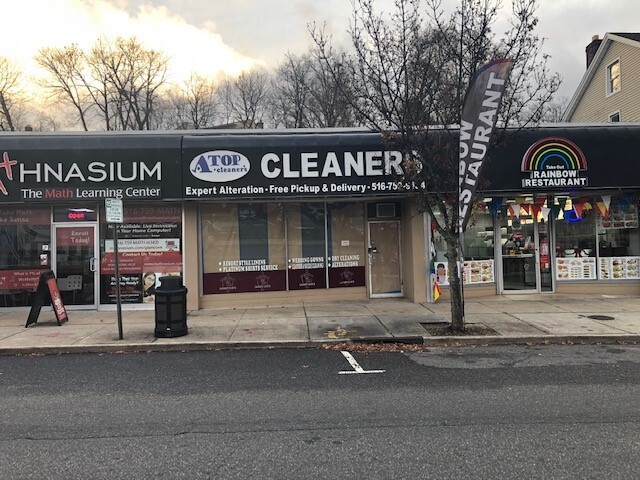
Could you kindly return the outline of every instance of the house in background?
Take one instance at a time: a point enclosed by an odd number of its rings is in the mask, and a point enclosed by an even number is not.
[[[572,98],[564,115],[564,120],[568,122],[640,122],[640,33],[606,33],[603,39],[596,35],[592,37],[592,41],[586,48],[587,71]]]

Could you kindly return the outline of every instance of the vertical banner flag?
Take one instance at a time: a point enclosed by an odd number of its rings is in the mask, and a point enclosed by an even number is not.
[[[490,142],[492,132],[497,120],[498,111],[512,63],[511,59],[497,59],[485,65],[479,69],[471,80],[465,96],[460,128],[459,181],[459,233],[464,231],[470,216],[472,202],[480,175],[481,168]]]

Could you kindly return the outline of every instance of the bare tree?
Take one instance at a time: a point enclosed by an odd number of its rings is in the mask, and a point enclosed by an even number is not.
[[[309,103],[311,96],[309,85],[311,72],[310,62],[308,56],[298,56],[291,54],[286,54],[284,60],[277,68],[274,75],[272,89],[272,109],[273,123],[277,126],[281,125],[287,128],[306,128],[312,126],[309,116]]]
[[[108,41],[103,38],[99,38],[94,44],[86,55],[86,62],[89,69],[90,75],[84,78],[83,82],[94,104],[99,111],[100,123],[102,123],[106,131],[122,128],[122,124],[118,125],[116,114],[118,110],[118,105],[122,106],[117,90],[112,81],[112,73],[110,68],[112,53],[112,49]]]
[[[43,48],[35,58],[48,74],[48,78],[41,83],[54,94],[57,99],[73,106],[83,129],[88,130],[91,125],[91,112],[93,111],[106,130],[129,129],[145,130],[153,128],[154,107],[166,83],[168,60],[161,52],[145,48],[136,37],[124,38],[120,37],[111,43],[104,39],[99,39],[87,53],[73,45],[61,48]]]
[[[4,130],[15,131],[18,127],[18,119],[22,112],[23,102],[23,97],[20,88],[20,82],[22,75],[22,71],[12,61],[5,57],[0,57],[0,129]]]
[[[113,87],[115,94],[114,103],[117,125],[122,129],[147,130],[151,128],[155,102],[159,98],[162,87],[166,84],[168,64],[168,60],[162,53],[152,49],[146,49],[139,40],[134,37],[126,38],[118,37],[112,45],[106,45],[106,49],[102,52],[100,58],[102,62],[100,66],[109,85]]]
[[[448,16],[441,11],[441,0],[395,0],[395,8],[388,17],[377,14],[373,0],[354,0],[354,12],[349,31],[353,48],[349,68],[352,106],[367,125],[382,132],[385,139],[405,154],[405,175],[402,179],[420,187],[413,196],[417,206],[430,215],[437,230],[446,242],[450,279],[452,329],[464,330],[464,322],[459,263],[458,201],[457,195],[459,149],[456,134],[469,81],[480,67],[492,59],[507,57],[515,62],[499,112],[500,127],[536,125],[560,83],[559,76],[550,74],[546,62],[548,57],[542,53],[543,40],[535,35],[537,0],[514,0],[509,29],[499,39],[493,30],[501,5],[501,0],[465,0]],[[312,27],[311,32],[319,53],[335,78],[341,74],[332,64],[332,51],[329,37],[320,29]],[[497,139],[504,139],[505,128]]]
[[[318,56],[317,52],[313,51],[301,56],[287,55],[284,62],[280,64],[274,76],[272,101],[274,121],[276,125],[281,124],[288,128],[316,127],[320,128],[353,126],[355,122],[353,109],[348,97],[350,91],[348,75],[340,71],[345,69],[344,63],[349,60],[343,56],[335,54],[330,58],[325,59]],[[331,62],[331,70],[326,67],[326,61]]]
[[[347,74],[349,69],[348,63],[349,59],[346,55],[333,52],[330,56],[324,57],[320,56],[316,50],[310,54],[310,66],[312,73],[309,82],[309,88],[311,95],[309,106],[309,115],[314,126],[323,128],[336,127],[347,127],[355,125],[354,111],[351,105],[350,97],[353,93],[350,82],[351,77]]]
[[[72,106],[84,131],[89,130],[88,121],[88,112],[92,105],[91,99],[87,92],[86,83],[83,73],[86,67],[84,53],[77,45],[73,44],[68,46],[59,48],[55,47],[48,47],[41,49],[34,59],[47,72],[48,77],[40,82],[43,87],[50,91],[55,99]]]
[[[270,95],[270,79],[268,73],[263,69],[257,69],[244,72],[235,78],[228,78],[223,81],[221,88],[221,97],[226,111],[227,121],[237,123],[243,128],[256,128],[259,122],[263,122],[267,114]]]
[[[551,102],[547,105],[542,115],[541,121],[546,122],[553,123],[562,122],[570,100],[567,96],[563,96],[558,99]]]
[[[213,126],[218,116],[218,105],[217,90],[216,86],[212,80],[196,74],[192,74],[183,84],[174,87],[168,94],[168,112],[167,124],[173,128],[188,128],[199,129]]]

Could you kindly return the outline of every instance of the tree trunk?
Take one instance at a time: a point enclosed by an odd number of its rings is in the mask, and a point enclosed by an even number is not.
[[[12,116],[4,96],[1,92],[0,94],[0,102],[1,112],[7,122],[8,127],[9,131],[15,131],[15,128],[13,122]]]
[[[451,302],[451,312],[452,330],[457,331],[463,331],[465,327],[463,311],[463,303],[460,274],[459,269],[458,246],[458,242],[447,242],[447,254],[449,275]]]

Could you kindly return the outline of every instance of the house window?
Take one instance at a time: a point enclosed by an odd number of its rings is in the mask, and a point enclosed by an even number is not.
[[[611,63],[607,68],[607,95],[610,95],[619,91],[620,91],[620,63],[619,59]]]
[[[621,120],[620,111],[618,111],[613,113],[608,116],[608,120],[610,123],[614,123],[621,122]]]

